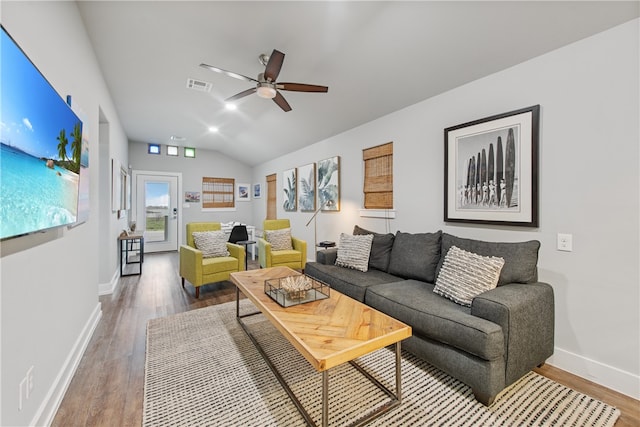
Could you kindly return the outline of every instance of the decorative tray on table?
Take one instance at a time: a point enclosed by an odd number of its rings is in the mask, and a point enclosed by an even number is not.
[[[330,294],[330,286],[324,283],[305,275],[294,275],[281,278],[265,280],[264,292],[280,305],[284,307],[288,307],[300,304],[323,299],[328,298]]]

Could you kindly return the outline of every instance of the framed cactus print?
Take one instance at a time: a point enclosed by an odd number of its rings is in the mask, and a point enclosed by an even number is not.
[[[445,190],[444,203],[444,220],[448,222],[457,222],[534,227],[538,227],[538,181],[539,105],[529,107],[451,127],[444,129],[445,152],[444,175]]]
[[[297,196],[296,187],[297,183],[296,179],[297,175],[296,172],[298,171],[295,168],[284,171],[283,176],[283,197],[284,195],[283,206],[284,210],[288,212],[295,212],[297,208]]]

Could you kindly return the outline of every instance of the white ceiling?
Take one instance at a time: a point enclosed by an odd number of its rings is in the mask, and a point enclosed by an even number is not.
[[[296,1],[281,2],[209,1],[78,1],[79,8],[126,134],[133,141],[180,145],[215,150],[252,166],[319,141],[425,99],[640,16],[638,1],[500,2],[394,2],[318,2]],[[265,69],[258,61],[258,54],[269,53],[275,48],[287,54],[278,81],[328,85],[328,93],[281,92],[294,110],[285,113],[273,102],[253,94],[240,100],[237,111],[225,111],[224,99],[250,88],[252,84],[201,68],[202,62],[254,78]],[[208,94],[186,89],[188,77],[214,84]],[[177,143],[170,141],[172,135],[184,137],[186,141]],[[220,128],[216,135],[208,131],[210,125]]]

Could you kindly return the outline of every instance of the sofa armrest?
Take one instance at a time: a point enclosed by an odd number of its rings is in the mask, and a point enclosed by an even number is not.
[[[227,242],[227,249],[229,252],[231,257],[238,259],[238,271],[245,271],[245,261],[246,253],[245,248],[241,245],[231,243]]]
[[[318,250],[316,253],[316,262],[327,265],[334,265],[337,258],[337,253],[338,247],[326,248],[328,249]]]
[[[307,245],[306,241],[303,240],[295,237],[292,237],[292,245],[294,250],[302,252],[301,253],[301,269],[304,270],[307,259],[306,260],[307,252]]]
[[[257,238],[258,246],[258,253],[259,263],[262,268],[265,268],[271,265],[271,244],[263,238]]]
[[[491,321],[501,326],[504,334],[506,373],[506,383],[510,384],[535,367],[542,363],[554,353],[554,296],[553,289],[548,283],[536,282],[527,284],[513,283],[501,286],[481,294],[473,299],[471,307],[471,314]]]
[[[180,276],[189,281],[192,285],[197,286],[201,285],[202,275],[202,251],[187,245],[181,245],[179,250],[180,256]]]

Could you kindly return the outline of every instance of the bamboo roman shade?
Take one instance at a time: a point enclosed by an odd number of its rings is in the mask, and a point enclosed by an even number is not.
[[[231,178],[224,178],[202,177],[202,208],[219,208],[234,207],[234,194],[235,180]]]
[[[393,141],[385,144],[369,148],[363,150],[364,174],[364,207],[367,209],[393,209]]]

